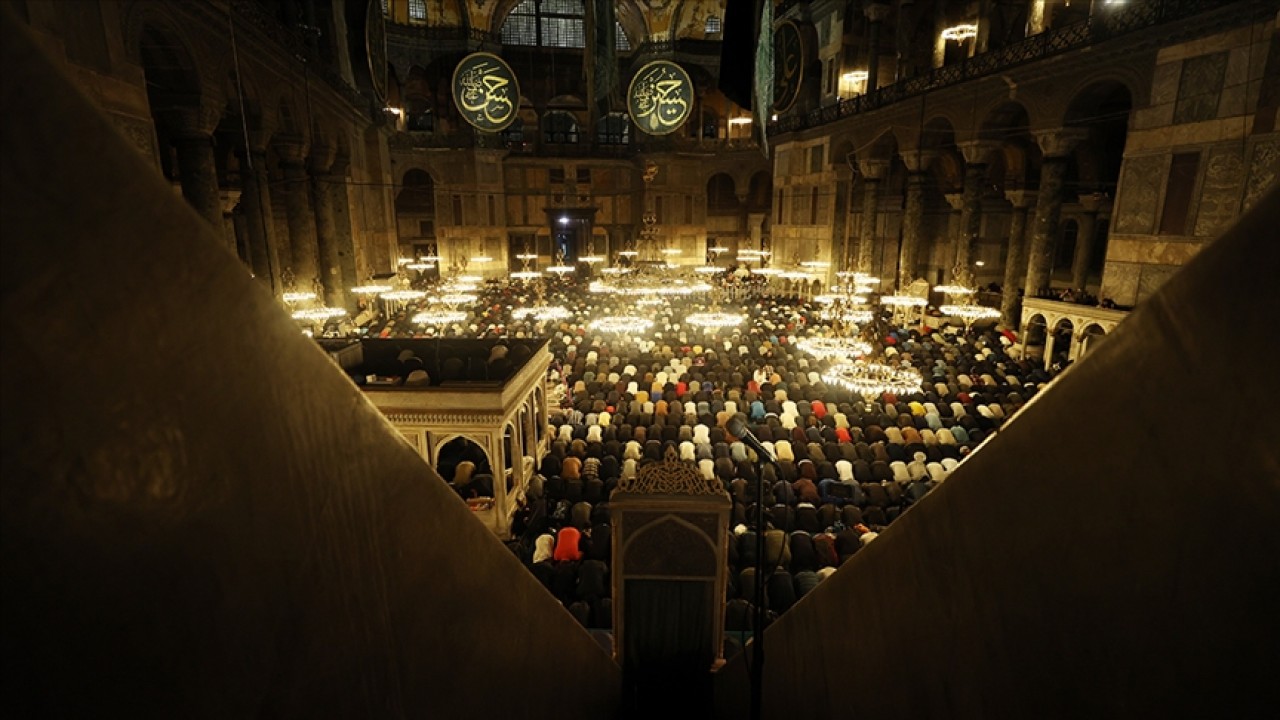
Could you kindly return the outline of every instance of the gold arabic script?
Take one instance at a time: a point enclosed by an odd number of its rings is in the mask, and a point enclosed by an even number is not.
[[[485,60],[460,72],[458,82],[460,89],[459,104],[464,111],[473,114],[476,124],[502,125],[515,110],[509,91],[510,80],[500,74],[505,68],[491,61]]]

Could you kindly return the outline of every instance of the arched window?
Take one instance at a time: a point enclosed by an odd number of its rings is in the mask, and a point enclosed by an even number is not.
[[[410,23],[425,23],[427,20],[427,10],[425,0],[409,0],[408,5],[409,17]]]
[[[602,145],[628,145],[631,141],[630,124],[628,116],[622,113],[612,113],[603,117],[597,127],[597,141]]]
[[[384,17],[390,17],[389,0],[381,0],[381,10]]]
[[[524,121],[517,116],[509,126],[502,131],[503,140],[507,147],[519,147],[523,146],[525,140],[524,129]]]
[[[563,111],[548,112],[543,121],[544,135],[544,142],[555,144],[576,144],[579,140],[579,130],[577,122],[570,113]]]
[[[706,19],[704,30],[705,35],[710,36],[714,34],[718,34],[722,32],[722,28],[721,17],[714,15],[709,15]]]
[[[572,48],[585,48],[584,8],[581,0],[523,0],[506,17],[500,32],[503,44]]]
[[[620,23],[615,22],[615,28],[616,40],[615,44],[616,50],[626,52],[632,49],[630,40]]]

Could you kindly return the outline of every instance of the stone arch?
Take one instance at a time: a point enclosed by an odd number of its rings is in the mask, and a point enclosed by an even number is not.
[[[406,169],[401,178],[400,189],[395,198],[395,207],[397,212],[429,213],[435,211],[435,192],[436,182],[430,173],[424,169],[415,167]]]
[[[760,170],[751,175],[747,185],[748,189],[746,203],[748,209],[754,211],[768,211],[772,205],[773,183],[772,174],[766,170]]]
[[[1076,187],[1079,192],[1102,191],[1113,193],[1118,180],[1134,102],[1134,94],[1129,85],[1116,79],[1107,78],[1080,86],[1071,98],[1063,114],[1063,124],[1067,126],[1087,128],[1090,134],[1076,149],[1072,156],[1073,162],[1068,169],[1067,183]]]
[[[846,167],[856,167],[857,154],[855,147],[854,139],[850,136],[841,137],[833,136],[830,142],[831,149],[828,159],[830,165],[837,168]]]
[[[682,553],[689,553],[680,566],[715,568],[717,564],[714,544],[704,531],[691,523],[675,515],[668,515],[646,525],[629,537],[620,550],[620,556],[624,559],[622,567],[635,567],[644,561],[639,562],[630,554],[634,551],[642,551],[646,546],[657,545],[663,547],[679,547]]]
[[[438,437],[433,437],[430,449],[430,463],[446,481],[452,480],[454,467],[464,459],[471,459],[470,455],[454,457],[447,455],[442,458],[442,453],[449,453],[448,445],[459,438],[468,442],[467,448],[477,448],[485,463],[476,462],[475,474],[490,473],[496,465],[493,461],[491,450],[488,446],[487,438],[483,436],[475,436],[465,433],[452,433]],[[446,465],[442,465],[442,459]]]
[[[723,172],[717,172],[708,178],[706,185],[706,201],[708,213],[714,212],[723,213],[737,210],[739,206],[734,178],[730,174]]]

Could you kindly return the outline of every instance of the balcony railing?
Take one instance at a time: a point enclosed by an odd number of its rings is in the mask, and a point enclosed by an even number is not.
[[[1221,0],[1150,0],[1145,2],[1098,14],[1086,20],[1043,32],[1008,46],[979,55],[883,86],[870,93],[848,99],[801,114],[785,117],[769,125],[769,135],[799,131],[888,106],[903,100],[979,78],[989,76],[1009,69],[1165,23],[1185,19],[1207,11],[1224,9]],[[1262,0],[1246,0],[1232,4],[1262,15],[1267,4]]]

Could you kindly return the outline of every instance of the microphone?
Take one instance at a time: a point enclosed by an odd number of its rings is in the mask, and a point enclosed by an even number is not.
[[[725,423],[728,432],[738,438],[755,452],[762,459],[772,464],[777,465],[777,459],[750,430],[747,425],[745,413],[737,413]]]

